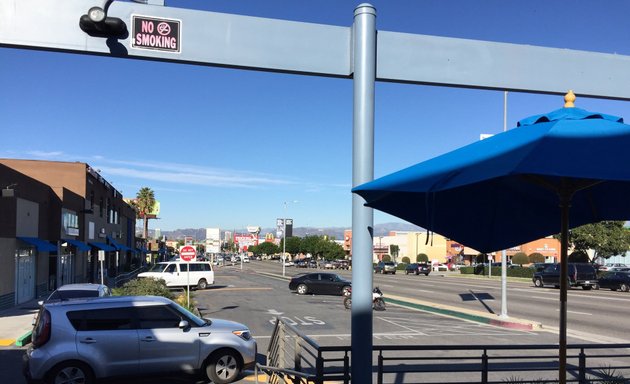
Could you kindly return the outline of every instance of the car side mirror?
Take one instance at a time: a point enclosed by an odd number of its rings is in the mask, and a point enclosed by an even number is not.
[[[42,306],[44,303],[44,301],[42,300],[40,300],[36,303],[38,303],[38,306]]]
[[[178,325],[178,328],[185,330],[189,328],[189,324],[188,321],[184,320],[181,320]]]

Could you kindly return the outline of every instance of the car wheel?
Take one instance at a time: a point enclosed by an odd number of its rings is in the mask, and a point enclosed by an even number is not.
[[[301,295],[303,295],[307,293],[308,291],[308,287],[304,284],[299,284],[297,288],[297,293]]]
[[[628,292],[629,290],[629,286],[627,284],[623,283],[621,285],[620,283],[619,290],[623,292]]]
[[[208,286],[208,284],[206,280],[204,279],[200,279],[197,285],[197,287],[199,290],[203,290],[207,288]]]
[[[242,364],[240,359],[234,351],[225,349],[216,352],[211,355],[205,368],[207,378],[216,384],[227,384],[235,381],[240,373],[242,368]]]
[[[534,280],[534,284],[535,286],[540,288],[544,287],[544,285],[541,278],[538,278]]]
[[[593,287],[594,290],[599,290],[600,288],[599,284],[594,284]]]
[[[60,384],[62,383],[73,384],[90,384],[94,383],[94,375],[91,370],[86,364],[76,361],[68,361],[58,365],[52,369],[47,377],[46,383]]]
[[[591,290],[592,288],[592,286],[582,286],[583,290]]]
[[[397,273],[395,271],[391,273],[394,275]]]
[[[430,273],[425,273],[425,276],[428,276],[429,274]]]
[[[350,286],[343,286],[341,290],[342,295],[347,296],[350,294],[351,288]]]
[[[408,275],[409,273],[408,269],[407,271],[406,269],[405,274]]]

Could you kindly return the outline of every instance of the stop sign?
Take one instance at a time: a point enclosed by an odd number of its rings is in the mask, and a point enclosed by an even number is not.
[[[181,260],[186,261],[190,261],[196,258],[196,251],[194,247],[190,246],[185,246],[181,248],[180,252],[180,256]]]

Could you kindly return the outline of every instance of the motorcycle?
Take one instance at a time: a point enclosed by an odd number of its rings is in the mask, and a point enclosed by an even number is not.
[[[381,290],[377,287],[375,287],[372,292],[372,305],[373,309],[378,311],[382,311],[386,309],[385,304],[384,296]],[[345,309],[351,309],[352,300],[351,293],[351,288],[345,294],[343,302]]]

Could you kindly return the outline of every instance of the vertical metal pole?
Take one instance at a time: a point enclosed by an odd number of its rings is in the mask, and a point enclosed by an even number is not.
[[[501,275],[501,309],[500,318],[508,318],[507,303],[507,258],[506,249],[502,250]],[[507,130],[507,98],[508,92],[504,90],[503,127],[503,131],[506,132]]]
[[[354,92],[353,115],[353,187],[374,180],[374,100],[376,69],[376,10],[371,4],[361,4],[355,9],[353,28],[353,86]],[[351,328],[351,381],[355,383],[368,384],[372,383],[372,331],[372,255],[373,233],[373,210],[364,206],[365,200],[358,195],[352,194],[352,264],[353,298]]]
[[[567,282],[568,276],[568,234],[569,216],[571,193],[566,191],[565,187],[564,190],[559,192],[561,215],[561,257],[560,280],[560,304],[559,337],[559,384],[566,384],[566,370],[567,348],[567,292],[568,286]]]

